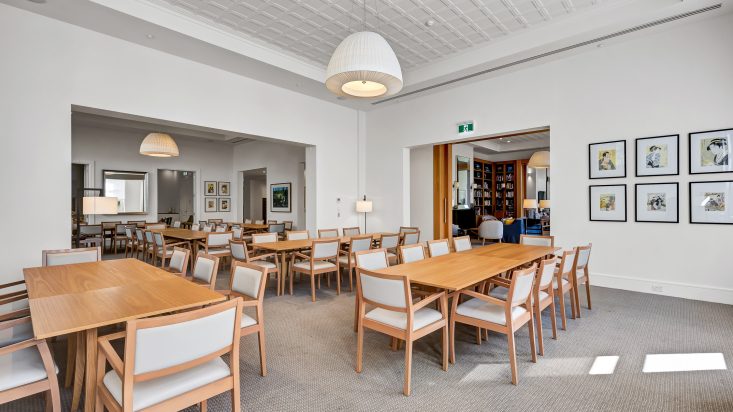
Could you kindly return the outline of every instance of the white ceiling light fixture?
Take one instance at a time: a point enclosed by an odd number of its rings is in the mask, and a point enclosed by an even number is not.
[[[550,168],[550,151],[539,151],[534,153],[533,153],[526,167],[533,168]]]
[[[149,133],[142,142],[140,147],[139,152],[142,155],[157,157],[179,157],[179,150],[177,144],[170,135],[162,133]]]
[[[328,64],[325,85],[333,93],[339,96],[348,96],[360,98],[370,98],[393,95],[399,92],[403,86],[401,67],[394,52],[386,40],[381,35],[374,32],[366,31],[366,0],[364,0],[364,31],[354,33],[345,38],[335,50]]]

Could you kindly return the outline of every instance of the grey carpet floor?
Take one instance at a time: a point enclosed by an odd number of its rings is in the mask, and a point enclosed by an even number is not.
[[[557,341],[550,338],[549,317],[544,315],[545,353],[536,363],[530,362],[528,333],[526,327],[517,332],[519,385],[511,385],[506,337],[490,333],[488,342],[477,346],[472,328],[460,327],[457,331],[456,363],[446,372],[440,368],[441,344],[439,332],[421,339],[414,347],[411,397],[401,394],[404,369],[404,351],[391,352],[387,336],[372,332],[365,334],[364,369],[360,375],[355,372],[356,334],[352,331],[354,294],[346,292],[337,297],[335,290],[324,287],[317,293],[318,302],[311,304],[308,281],[296,285],[295,295],[276,297],[271,283],[265,303],[268,375],[260,378],[256,336],[242,338],[240,366],[242,410],[265,411],[298,411],[347,410],[352,411],[481,410],[504,411],[537,410],[562,411],[733,411],[733,373],[730,367],[724,370],[642,373],[645,355],[679,353],[722,353],[727,363],[733,362],[733,306],[701,302],[597,287],[592,288],[593,310],[582,309],[582,318],[568,321],[568,331],[560,331]],[[44,403],[40,395],[0,405],[0,411],[42,411]],[[588,375],[596,356],[620,356],[615,371],[606,375]],[[230,395],[224,394],[209,401],[209,411],[230,411]],[[62,339],[56,343],[57,359],[63,364],[64,343]],[[70,405],[70,390],[63,389],[61,398],[65,411]],[[222,270],[218,283],[223,287],[228,284],[228,274]]]

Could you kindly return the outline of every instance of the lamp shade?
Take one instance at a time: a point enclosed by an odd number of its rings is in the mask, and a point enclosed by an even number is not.
[[[550,168],[550,151],[539,151],[537,152],[533,153],[528,162],[527,167],[532,168]]]
[[[85,197],[83,199],[83,214],[88,215],[114,215],[118,214],[118,197]]]
[[[333,53],[327,68],[325,85],[333,93],[340,96],[349,96],[363,98],[367,98],[392,95],[400,91],[403,86],[401,67],[394,52],[385,39],[377,33],[364,31],[351,34],[342,41]]]
[[[538,204],[537,200],[535,199],[524,199],[523,204],[523,208],[526,209],[533,209],[537,208]]]
[[[149,133],[142,142],[140,148],[139,153],[143,155],[157,157],[175,157],[179,156],[179,150],[177,144],[170,135],[162,133]]]
[[[372,212],[373,208],[373,204],[371,200],[360,200],[356,202],[356,212],[361,213],[367,213]]]
[[[539,207],[543,209],[547,209],[550,208],[550,201],[549,199],[547,200],[540,200],[539,205]]]

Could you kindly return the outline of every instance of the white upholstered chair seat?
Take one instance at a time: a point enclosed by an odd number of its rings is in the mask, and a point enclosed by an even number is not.
[[[506,300],[508,294],[508,290],[507,288],[502,286],[498,286],[493,289],[492,290],[489,294],[491,296],[498,299],[505,300]],[[540,291],[538,295],[541,302],[541,300],[543,300],[549,296],[546,292],[542,291]]]
[[[553,289],[557,290],[558,288],[557,278],[554,278],[553,281]],[[563,278],[562,280],[562,284],[564,288],[569,283],[567,279]]]
[[[3,391],[46,379],[47,375],[37,346],[33,346],[0,357],[0,391]],[[58,369],[56,366],[56,371],[58,374]]]
[[[172,254],[174,250],[174,247],[172,246],[168,246],[165,251],[165,255],[168,256]],[[163,254],[164,250],[163,251],[162,247],[158,247],[157,251],[157,255],[159,256],[163,256],[164,252]]]
[[[230,369],[220,357],[193,368],[177,373],[152,380],[135,383],[133,395],[133,410],[137,411],[190,391],[220,379],[230,376]],[[120,376],[112,369],[103,377],[103,383],[118,403],[122,405],[122,384]]]
[[[208,254],[215,255],[222,255],[226,254],[227,255],[231,253],[231,250],[228,248],[209,248],[207,252]]]
[[[26,322],[6,329],[0,330],[0,348],[4,347],[26,340],[33,338],[32,324],[30,322]]]
[[[382,308],[377,308],[372,310],[365,315],[365,318],[395,327],[404,330],[406,329],[407,321],[407,315],[406,313],[387,310]],[[442,314],[434,309],[428,308],[422,308],[414,313],[413,324],[413,331],[420,329],[442,319]]]
[[[340,255],[338,259],[341,264],[348,266],[349,262],[349,257],[345,255]]]
[[[243,313],[242,316],[241,320],[240,327],[243,328],[255,325],[257,324],[257,320],[252,317],[248,315]]]
[[[253,260],[249,263],[265,268],[270,269],[274,269],[277,267],[276,264],[268,261],[262,260]]]
[[[389,260],[389,258],[397,257],[397,255],[396,254],[391,252],[387,252],[386,254]]]
[[[318,270],[336,268],[336,265],[330,262],[322,261],[315,261],[313,267],[314,270]],[[296,268],[307,270],[310,270],[310,261],[302,261],[292,265]]]
[[[495,304],[489,303],[477,298],[473,298],[459,305],[456,310],[457,314],[501,325],[506,325],[505,307]],[[515,319],[523,314],[527,312],[525,308],[520,306],[516,306],[512,308],[512,319]]]

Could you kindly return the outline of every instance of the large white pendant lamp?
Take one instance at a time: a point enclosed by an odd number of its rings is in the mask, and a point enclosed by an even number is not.
[[[550,168],[550,151],[539,151],[537,152],[533,153],[528,162],[527,167],[532,168]]]
[[[179,150],[177,144],[170,135],[162,133],[149,133],[144,139],[141,144],[139,152],[142,155],[157,157],[175,157],[179,156]]]

